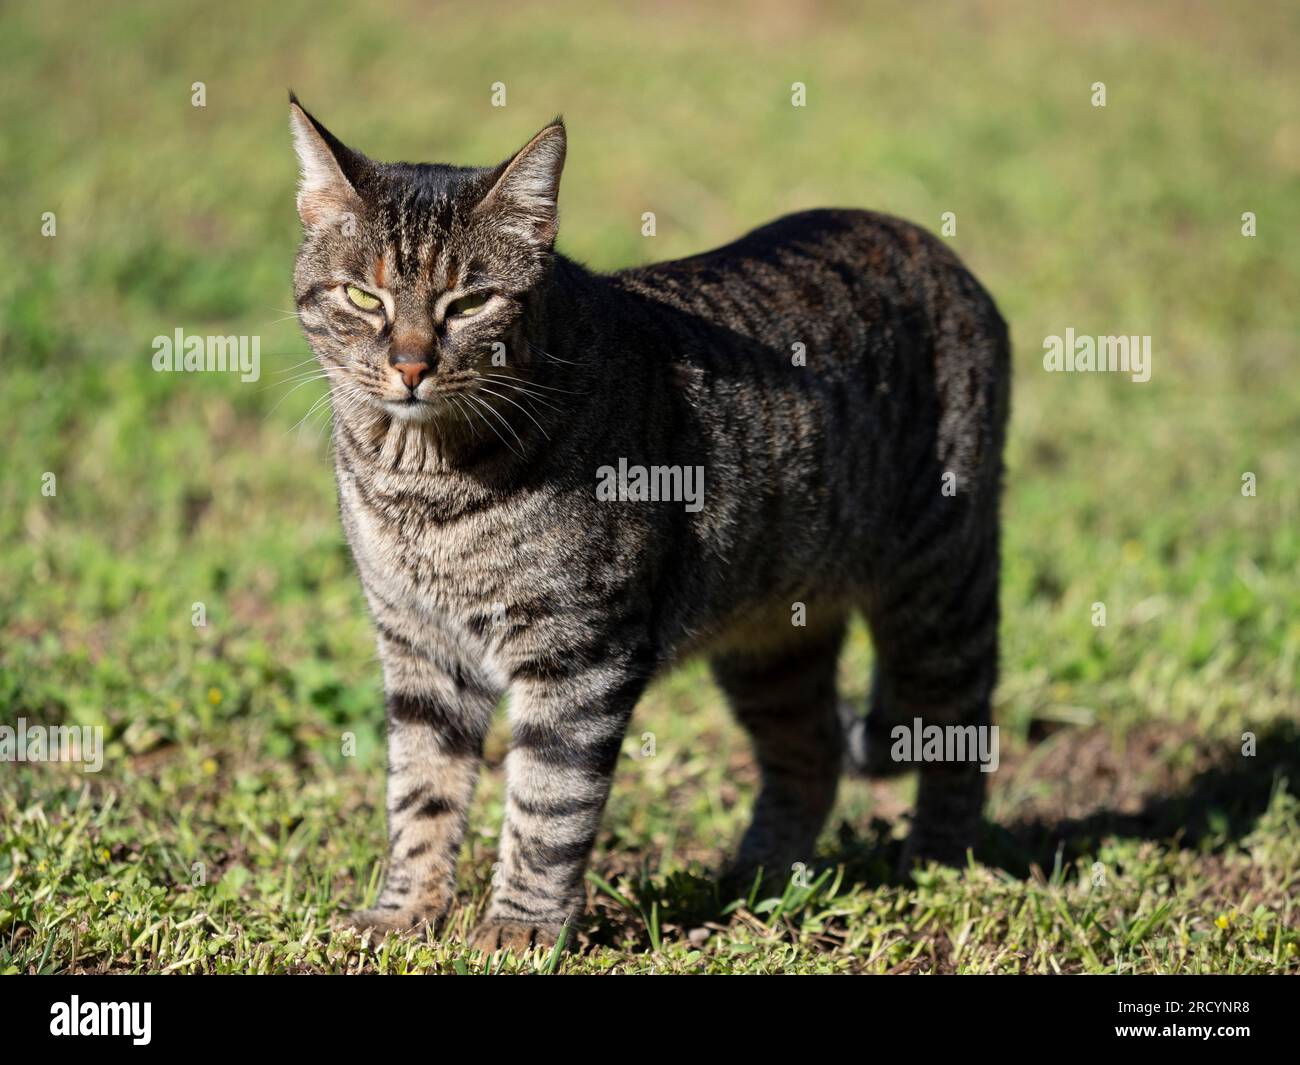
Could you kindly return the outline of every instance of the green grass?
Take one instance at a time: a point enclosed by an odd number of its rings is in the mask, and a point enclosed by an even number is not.
[[[98,775],[59,765],[0,765],[0,971],[1044,972],[1300,972],[1300,735],[1296,729],[1300,642],[1300,374],[1294,293],[1300,290],[1300,77],[1294,63],[1300,18],[1285,6],[1109,5],[1090,16],[1035,5],[819,7],[766,3],[744,17],[671,3],[652,16],[485,4],[436,11],[411,2],[377,18],[351,5],[131,5],[113,10],[50,2],[3,13],[0,279],[0,721],[103,725],[108,759]],[[1013,329],[1017,365],[1006,512],[1001,770],[994,776],[986,843],[969,870],[893,879],[911,785],[847,782],[808,883],[777,898],[720,899],[710,875],[743,828],[755,778],[746,746],[698,664],[658,683],[635,717],[592,869],[588,926],[575,953],[488,961],[457,944],[483,905],[502,811],[499,767],[485,776],[466,849],[452,935],[370,942],[329,926],[333,913],[372,900],[383,856],[381,682],[358,583],[340,536],[320,411],[299,424],[321,392],[284,383],[308,351],[292,320],[289,274],[297,235],[285,93],[289,85],[342,137],[378,157],[495,162],[562,109],[570,128],[560,247],[599,268],[694,253],[785,211],[820,205],[870,205],[938,229],[943,211],[957,213],[955,246],[994,293]],[[1153,336],[1151,382],[1042,372],[1042,338],[1066,330]],[[151,372],[151,339],[176,330],[262,336],[262,381]],[[863,697],[871,651],[859,630],[842,669],[846,692]],[[791,82],[808,84],[808,107],[790,107]],[[497,766],[508,739],[502,722],[488,748]],[[1089,106],[1092,82],[1107,83],[1108,107]],[[1257,213],[1258,237],[1241,236],[1241,212]],[[207,83],[207,108],[190,106],[192,82]],[[658,236],[639,235],[645,210],[657,212]],[[508,107],[489,106],[495,81],[506,82]],[[44,211],[57,214],[57,237],[41,237]],[[1093,603],[1106,603],[1108,625],[1091,625]]]

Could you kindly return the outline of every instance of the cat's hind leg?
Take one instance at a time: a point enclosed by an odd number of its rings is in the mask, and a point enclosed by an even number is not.
[[[849,751],[869,774],[887,776],[917,768],[919,777],[913,826],[902,858],[905,871],[918,861],[935,860],[948,865],[964,865],[966,851],[977,844],[988,777],[976,755],[996,738],[985,731],[991,727],[991,700],[998,670],[999,555],[996,513],[982,518],[952,525],[944,536],[926,541],[928,549],[909,552],[880,587],[867,612],[877,660],[867,719],[853,725],[848,738]],[[947,745],[937,760],[916,749],[917,721],[922,729],[939,725]]]
[[[781,644],[759,650],[730,650],[711,659],[713,671],[737,718],[750,735],[760,770],[760,785],[751,821],[727,878],[733,885],[749,882],[760,868],[768,878],[787,879],[796,863],[812,864],[815,841],[834,802],[841,767],[842,735],[836,708],[836,667],[845,629],[844,618],[837,615],[833,621],[813,630],[798,628]]]

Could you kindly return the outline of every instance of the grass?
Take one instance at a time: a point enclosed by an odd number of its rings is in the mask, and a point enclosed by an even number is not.
[[[554,4],[522,11],[493,2],[436,12],[413,2],[364,18],[353,5],[236,5],[240,10],[146,3],[93,11],[58,2],[6,9],[0,42],[5,270],[0,277],[0,721],[104,726],[106,766],[0,764],[0,970],[8,972],[1300,972],[1300,706],[1300,486],[1294,470],[1300,415],[1295,293],[1300,287],[1300,138],[1297,12],[1284,6],[1102,5],[1096,15],[1019,3],[934,7],[761,4],[747,15],[671,3],[646,16]],[[329,926],[331,915],[374,898],[382,859],[382,691],[362,597],[338,528],[319,392],[287,383],[308,350],[292,319],[289,274],[296,237],[286,86],[346,140],[379,157],[495,162],[562,109],[570,128],[560,247],[599,268],[692,253],[786,211],[827,204],[874,206],[939,229],[942,212],[957,214],[955,246],[1000,300],[1017,348],[1004,573],[1002,768],[994,776],[985,843],[963,873],[933,869],[905,884],[889,874],[906,828],[910,784],[847,781],[813,869],[779,898],[720,898],[710,874],[742,830],[756,781],[747,748],[699,664],[660,681],[636,713],[589,879],[589,924],[568,953],[485,959],[457,943],[483,906],[502,810],[499,768],[485,776],[466,848],[452,935],[371,942]],[[1153,336],[1152,381],[1042,372],[1042,338],[1068,329]],[[263,379],[153,373],[151,339],[175,331],[261,336]],[[845,692],[863,698],[871,649],[857,630],[842,669]],[[790,107],[791,82],[808,84],[808,107]],[[488,749],[498,767],[508,739],[500,724]],[[490,107],[492,83],[506,83],[507,107]],[[1095,81],[1107,83],[1107,107],[1090,106]],[[1241,235],[1242,212],[1256,213],[1258,236]],[[646,210],[657,213],[657,236],[640,236]],[[206,83],[207,107],[190,106],[195,81]],[[41,236],[42,213],[55,212],[57,236]]]

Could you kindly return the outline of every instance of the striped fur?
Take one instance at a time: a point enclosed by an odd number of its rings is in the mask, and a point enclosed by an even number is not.
[[[549,942],[581,909],[583,877],[628,720],[648,679],[685,655],[703,653],[755,746],[763,783],[734,871],[785,871],[807,860],[833,800],[845,749],[835,696],[835,665],[847,618],[866,616],[879,658],[868,719],[849,721],[848,753],[876,773],[894,769],[880,745],[894,723],[987,724],[997,662],[999,497],[1009,378],[1007,331],[991,299],[945,246],[911,224],[851,209],[789,215],[715,252],[605,276],[554,253],[555,206],[566,132],[555,122],[502,166],[481,169],[373,163],[339,143],[294,103],[293,130],[304,168],[304,238],[294,280],[302,324],[331,383],[340,513],[377,629],[389,714],[389,872],[379,903],[356,923],[388,930],[439,919],[447,910],[486,727],[504,695],[513,732],[497,877],[477,943],[489,948]],[[908,857],[958,861],[979,827],[983,778],[965,767],[924,768]],[[704,505],[597,499],[597,470],[626,463],[704,468]],[[430,374],[410,393],[394,366],[427,358]],[[347,283],[384,300],[378,315],[348,304]],[[462,292],[491,293],[479,313],[455,318]],[[804,604],[806,625],[791,624],[794,603]],[[941,492],[944,474],[955,475],[955,494]]]

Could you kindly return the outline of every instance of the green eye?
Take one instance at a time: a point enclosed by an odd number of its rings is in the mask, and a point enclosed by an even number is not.
[[[491,294],[485,292],[465,296],[458,299],[449,304],[446,311],[447,317],[469,317],[479,312],[489,301]]]
[[[381,301],[376,297],[353,285],[348,284],[345,289],[348,298],[352,304],[360,309],[370,311],[376,309],[381,305]]]

